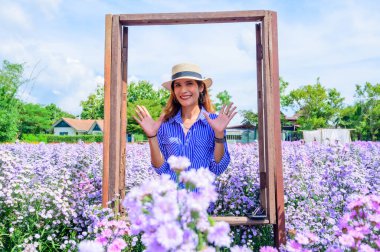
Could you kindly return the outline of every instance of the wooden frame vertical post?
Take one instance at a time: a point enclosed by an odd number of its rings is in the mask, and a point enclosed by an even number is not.
[[[110,72],[110,76],[105,81],[105,100],[104,123],[108,130],[104,132],[104,154],[109,158],[103,161],[103,177],[108,176],[108,186],[103,181],[103,188],[108,187],[107,190],[103,191],[103,197],[102,202],[103,206],[113,199],[120,196],[120,169],[122,161],[122,157],[123,149],[125,149],[125,141],[123,142],[122,138],[125,138],[125,129],[123,129],[122,117],[125,117],[125,108],[122,110],[122,98],[123,94],[122,79],[122,72],[121,51],[122,41],[121,27],[119,19],[119,15],[111,15],[112,22],[111,26],[109,23],[110,21],[107,14],[106,21],[106,37],[106,57],[109,57],[109,49],[111,52],[111,58],[110,63],[106,64],[106,72]],[[111,40],[111,46],[107,46],[107,41]]]
[[[280,108],[279,83],[279,77],[277,31],[277,16],[275,12],[268,12],[263,21],[264,64],[265,72],[267,73],[264,78],[264,84],[265,96],[264,103],[266,115],[266,128],[265,145],[267,155],[265,159],[267,163],[267,175],[269,183],[268,191],[269,207],[275,209],[275,211],[270,211],[269,220],[274,219],[273,223],[274,223],[275,244],[278,247],[286,242],[285,226],[284,203],[283,178],[282,172],[281,135]]]
[[[120,200],[124,199],[125,193],[125,179],[126,157],[126,135],[127,119],[126,115],[127,107],[127,83],[128,49],[128,27],[123,27],[122,30],[122,46],[123,44],[121,58],[122,56],[122,81],[121,104],[121,109],[120,113],[121,121],[121,135],[120,139],[121,143],[120,151],[120,155],[121,161],[120,159],[119,176],[119,188]]]
[[[263,37],[262,41],[263,45],[263,65],[264,69],[263,92],[264,121],[264,142],[263,140],[265,157],[264,161],[266,169],[267,195],[267,213],[269,221],[274,224],[276,223],[275,190],[275,171],[274,140],[274,132],[275,130],[274,125],[275,117],[274,119],[273,100],[273,86],[271,82],[270,64],[269,61],[271,50],[270,52],[269,45],[269,30],[270,32],[269,24],[268,15],[265,15],[263,22]]]
[[[261,23],[256,24],[256,50],[257,84],[257,96],[258,118],[258,129],[259,157],[260,195],[260,204],[263,209],[267,209],[267,189],[266,191],[267,186],[266,179],[267,181],[266,172],[266,167],[264,163],[265,158],[264,143],[264,134],[265,126],[263,106],[264,102],[263,101],[263,55],[262,34]]]
[[[277,20],[277,14],[274,12],[270,12],[269,15],[270,20],[269,47],[269,57],[271,78],[271,82],[273,86],[273,91],[272,95],[273,99],[274,135],[274,147],[275,169],[275,178],[276,219],[276,224],[274,225],[275,241],[276,247],[278,247],[286,242],[285,222],[284,199],[283,174],[282,167],[282,151],[281,136],[280,103],[279,73],[278,47]]]
[[[105,56],[104,63],[105,61],[104,74],[104,115],[103,138],[103,165],[102,188],[102,207],[107,207],[107,203],[109,199],[108,195],[109,179],[109,162],[110,132],[110,97],[111,75],[111,50],[112,20],[112,14],[107,14],[105,21]]]

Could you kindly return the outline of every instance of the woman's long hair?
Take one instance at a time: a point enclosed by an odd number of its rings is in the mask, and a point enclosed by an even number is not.
[[[165,116],[164,117],[164,121],[168,121],[171,118],[177,114],[181,107],[181,105],[176,98],[174,92],[174,86],[172,81],[171,88],[171,93],[165,108],[164,111]],[[209,95],[208,90],[204,83],[201,81],[196,80],[196,84],[197,83],[199,88],[203,86],[203,90],[199,95],[198,102],[199,108],[204,107],[207,112],[212,113],[214,112],[214,107],[212,103]]]

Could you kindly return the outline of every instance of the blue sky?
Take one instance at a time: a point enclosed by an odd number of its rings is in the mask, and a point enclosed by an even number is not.
[[[55,103],[65,110],[74,114],[80,114],[80,102],[96,89],[97,84],[103,84],[104,36],[105,14],[211,11],[254,10],[275,10],[278,16],[279,53],[280,76],[290,83],[289,90],[308,84],[314,84],[319,76],[321,84],[328,88],[336,88],[345,98],[346,103],[352,103],[356,84],[363,84],[367,81],[374,84],[380,82],[380,1],[361,0],[309,1],[260,0],[256,1],[240,0],[194,0],[190,1],[168,0],[126,0],[122,1],[72,0],[0,0],[0,60],[6,59],[15,63],[25,63],[25,74],[35,76],[34,80],[22,89],[20,96],[26,101],[43,104]],[[130,80],[146,79],[153,83],[156,88],[170,77],[171,65],[182,62],[194,62],[202,67],[204,75],[213,78],[212,95],[224,90],[229,92],[239,109],[256,109],[256,80],[254,23],[237,23],[230,24],[130,27],[129,60],[128,72]],[[241,119],[236,117],[235,123]]]

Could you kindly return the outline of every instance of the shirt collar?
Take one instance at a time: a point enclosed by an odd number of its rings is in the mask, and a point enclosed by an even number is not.
[[[178,124],[182,124],[183,123],[182,121],[181,112],[181,108],[180,108],[176,115],[169,120],[170,123],[173,123],[174,121],[178,123]],[[209,114],[204,108],[203,106],[201,109],[201,111],[197,120],[198,121],[199,119],[202,123],[207,124],[207,120],[204,115],[203,112],[204,112],[208,114]]]

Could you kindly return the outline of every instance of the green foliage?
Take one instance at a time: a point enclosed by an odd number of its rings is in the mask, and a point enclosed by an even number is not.
[[[133,115],[135,115],[135,109],[137,105],[142,105],[146,107],[150,113],[153,118],[158,118],[162,111],[169,97],[170,92],[164,89],[155,90],[152,84],[147,81],[140,81],[136,82],[130,82],[128,86],[127,101],[127,132],[133,134],[144,134],[143,131],[136,121],[134,120]],[[84,119],[104,119],[104,113],[103,109],[104,105],[104,87],[99,85],[95,93],[88,96],[87,100],[81,102],[82,109],[81,118]]]
[[[129,102],[128,104],[127,117],[128,117],[127,130],[128,133],[139,134],[145,134],[142,129],[136,121],[132,116],[136,114],[135,109],[137,105],[144,106],[146,107],[152,117],[152,118],[157,119],[160,115],[162,112],[163,107],[158,103],[154,100],[142,99],[144,100],[138,100],[134,102]]]
[[[96,91],[88,96],[87,100],[81,102],[80,104],[82,108],[81,117],[83,119],[103,119],[104,117],[104,87],[102,86],[98,86]]]
[[[343,102],[344,98],[342,98],[339,92],[335,88],[331,89],[327,89],[321,85],[318,77],[316,84],[312,85],[307,85],[291,91],[288,95],[283,95],[282,104],[286,107],[290,107],[299,112],[301,115],[297,122],[301,127],[301,129],[314,129],[327,127],[328,125],[335,126],[337,121],[339,121],[340,110],[343,108]]]
[[[51,133],[53,123],[59,119],[63,117],[76,118],[72,115],[63,111],[54,104],[50,104],[46,106],[38,105],[40,104],[27,103],[23,103],[20,107],[20,111],[19,113],[20,119],[18,127],[19,131],[20,138],[23,139],[23,134],[32,134]]]
[[[24,134],[30,134],[47,133],[52,125],[49,116],[49,111],[42,106],[38,104],[27,103],[22,106],[20,110],[20,121],[19,130]]]
[[[75,116],[62,110],[54,104],[52,103],[43,107],[48,111],[50,123],[51,125],[59,119],[63,117],[70,118],[76,118]]]
[[[224,105],[228,105],[231,101],[232,96],[225,90],[223,91],[218,93],[216,96],[218,100],[219,101],[215,102],[215,107],[216,111],[219,111],[222,107]]]
[[[82,135],[68,136],[52,135],[48,135],[47,138],[47,143],[57,143],[61,142],[70,143],[76,143],[80,141],[87,142],[85,143],[96,142],[102,142],[103,140],[103,135]]]
[[[21,139],[21,141],[29,143],[38,143],[42,142],[47,143],[47,136],[50,136],[47,134],[22,134]]]
[[[24,69],[22,64],[13,64],[5,60],[4,60],[1,68],[0,69],[0,142],[6,142],[13,141],[16,139],[18,131],[19,113],[20,102],[17,98],[16,95],[19,88],[22,85],[27,81],[23,79],[23,73]]]
[[[243,110],[239,112],[243,118],[242,122],[240,123],[245,124],[258,125],[258,114],[254,112],[251,110]]]
[[[355,93],[356,100],[354,104],[345,108],[341,112],[340,119],[338,125],[342,127],[347,128],[355,129],[354,134],[355,138],[361,140],[370,140],[375,141],[380,139],[380,83],[373,85],[367,82],[363,86],[357,85],[356,88],[356,95]]]

